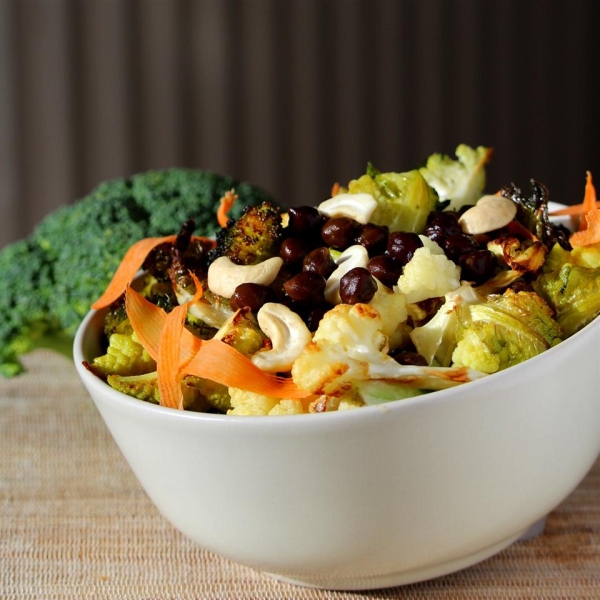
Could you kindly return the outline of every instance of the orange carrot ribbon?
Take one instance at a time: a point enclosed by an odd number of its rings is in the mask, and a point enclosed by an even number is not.
[[[225,193],[225,195],[221,197],[219,206],[217,212],[217,220],[219,224],[222,228],[227,227],[228,219],[227,215],[229,211],[233,206],[238,197],[233,189]]]
[[[586,182],[584,198],[582,203],[556,210],[549,213],[550,216],[582,216],[580,223],[580,229],[585,229],[587,224],[583,216],[590,212],[591,210],[600,209],[600,202],[597,201],[595,189],[592,182],[592,176],[590,171],[586,171]]]
[[[296,399],[308,397],[310,393],[302,390],[291,380],[263,372],[246,357],[224,342],[215,339],[203,341],[184,328],[182,321],[175,321],[180,317],[172,317],[174,323],[181,323],[180,329],[178,365],[180,374],[189,374],[208,379],[227,386],[273,397]],[[161,345],[164,343],[163,334],[168,316],[162,309],[145,299],[129,286],[126,295],[126,308],[130,321],[139,341],[153,358],[160,360]],[[169,355],[167,364],[173,365],[173,358]],[[173,340],[175,334],[169,334]],[[174,370],[170,365],[171,374]]]
[[[159,395],[161,404],[168,407],[183,410],[183,394],[181,384],[181,369],[189,362],[186,356],[182,362],[181,355],[181,339],[184,328],[187,312],[189,305],[196,303],[202,296],[203,292],[202,286],[196,277],[192,274],[196,287],[196,293],[190,301],[176,307],[166,315],[158,349],[157,372]],[[199,349],[199,344],[195,349]]]
[[[115,301],[125,292],[127,287],[133,280],[151,251],[162,243],[174,243],[177,236],[171,234],[171,236],[147,238],[140,240],[132,245],[127,251],[108,286],[100,298],[91,305],[91,308],[96,310],[107,307]],[[193,236],[192,241],[202,240],[214,245],[214,240],[200,236]]]
[[[600,243],[600,207],[596,199],[596,192],[593,185],[591,173],[588,170],[587,175],[584,199],[582,203],[583,211],[580,222],[579,230],[570,236],[569,241],[573,247],[580,247]]]
[[[586,228],[572,234],[569,239],[570,242],[573,247],[578,247],[587,246],[600,243],[600,209],[596,209],[589,212],[583,217],[586,221]]]

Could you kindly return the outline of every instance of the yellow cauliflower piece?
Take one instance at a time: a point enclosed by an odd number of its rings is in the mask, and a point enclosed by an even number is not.
[[[302,402],[298,400],[275,398],[236,388],[229,388],[229,392],[231,399],[231,409],[226,413],[229,415],[246,416],[264,416],[268,415],[273,416],[291,414],[301,414],[306,412],[305,408]]]
[[[303,404],[300,400],[285,399],[281,399],[269,412],[269,416],[292,415],[305,413],[306,411]]]
[[[600,242],[592,245],[586,246],[576,247],[571,250],[571,254],[575,263],[575,264],[588,268],[600,268]]]
[[[398,281],[397,290],[405,295],[407,303],[414,303],[431,298],[441,297],[460,287],[460,267],[450,260],[444,255],[433,252],[430,247],[424,246],[416,250],[412,258],[404,268],[403,272]]]
[[[338,410],[349,410],[365,406],[365,403],[362,398],[358,390],[355,388],[342,396],[339,401]]]
[[[100,375],[107,376],[111,374],[125,376],[141,375],[156,370],[156,363],[150,356],[137,339],[134,333],[128,334],[113,333],[109,339],[109,345],[105,355],[95,358],[91,365],[92,369]]]
[[[452,362],[456,365],[468,365],[472,368],[487,374],[495,373],[499,370],[502,362],[501,349],[497,348],[493,349],[478,336],[475,331],[467,330],[460,342],[457,345],[452,354]]]
[[[381,316],[375,307],[367,304],[357,304],[353,305],[339,304],[325,314],[313,336],[313,342],[326,342],[348,346],[349,351],[361,352],[370,351],[375,347],[379,350],[386,345],[386,337],[382,332],[383,324]]]
[[[381,320],[381,330],[384,335],[388,337],[390,347],[394,348],[399,346],[406,341],[408,333],[406,326],[406,322],[408,314],[406,299],[403,294],[395,293],[390,290],[379,282],[378,288],[370,304],[376,309],[380,316]]]

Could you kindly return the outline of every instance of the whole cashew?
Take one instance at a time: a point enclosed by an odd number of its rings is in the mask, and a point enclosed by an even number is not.
[[[341,278],[349,271],[356,267],[366,267],[369,259],[368,252],[363,246],[358,244],[349,247],[342,253],[336,261],[337,267],[327,280],[324,294],[326,301],[332,304],[340,304],[341,300],[339,291]]]
[[[253,363],[265,372],[282,372],[289,371],[295,361],[300,355],[305,347],[312,340],[312,335],[299,315],[284,305],[277,303],[265,303],[257,313],[258,322],[261,329],[271,339],[272,349],[256,352],[251,359]]]
[[[243,283],[255,283],[265,285],[270,285],[275,279],[283,263],[281,257],[273,257],[255,265],[238,265],[232,262],[228,257],[223,256],[216,259],[210,266],[208,270],[208,287],[214,293],[225,298],[231,298],[237,286]]]
[[[512,221],[516,215],[517,211],[517,205],[511,200],[501,196],[487,195],[481,198],[477,201],[476,205],[465,211],[458,221],[464,233],[471,234],[482,234],[502,228]]]
[[[358,193],[354,194],[346,193],[340,193],[330,199],[323,202],[317,207],[319,212],[328,217],[339,217],[343,216],[348,217],[362,224],[368,223],[373,213],[377,207],[377,202],[371,194],[365,193]]]

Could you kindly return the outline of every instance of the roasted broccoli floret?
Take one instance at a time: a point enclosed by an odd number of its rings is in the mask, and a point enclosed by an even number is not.
[[[513,235],[506,234],[488,242],[487,247],[497,258],[501,264],[505,265],[511,269],[523,273],[527,272],[534,273],[538,271],[544,263],[549,248],[539,241],[526,239],[522,240]]]
[[[229,395],[226,387],[211,381],[192,376],[186,376],[180,381],[183,394],[183,409],[191,411],[206,412],[212,409],[218,412],[226,412],[229,407]],[[158,378],[156,370],[142,375],[125,376],[121,375],[109,375],[107,379],[108,384],[115,389],[137,399],[156,404],[160,404],[160,396],[158,386]]]
[[[229,213],[232,218],[238,218],[245,207],[269,200],[270,196],[259,188],[213,173],[195,170],[171,169],[146,173],[102,183],[92,193],[74,204],[57,209],[41,222],[31,236],[0,250],[0,374],[6,376],[17,375],[22,369],[18,358],[39,345],[60,344],[69,352],[76,329],[92,303],[102,294],[126,251],[133,243],[142,238],[176,234],[187,219],[195,219],[195,234],[211,237],[218,228],[216,213],[220,197],[233,188],[239,198]]]
[[[210,262],[221,256],[226,256],[234,263],[242,265],[253,265],[278,255],[283,230],[281,210],[269,202],[265,202],[259,205],[247,207],[238,220],[230,219],[226,227],[221,229],[216,236],[216,246],[211,253]]]
[[[502,196],[510,199],[518,206],[516,220],[524,226],[549,248],[558,243],[567,250],[571,248],[569,241],[569,231],[564,226],[555,224],[550,221],[548,211],[549,193],[546,187],[532,179],[531,184],[533,192],[531,197],[526,197],[514,183],[509,186],[504,187],[501,191]]]
[[[184,394],[184,408],[191,410],[198,410],[201,404],[205,405],[204,411],[225,413],[231,408],[230,395],[227,386],[215,382],[211,380],[191,375],[187,375],[183,378]],[[190,403],[186,406],[186,395],[194,394],[194,403]]]
[[[207,273],[209,252],[213,245],[210,240],[202,238],[192,238],[195,227],[194,219],[189,219],[181,226],[174,242],[166,242],[159,245],[150,252],[142,265],[142,269],[153,277],[159,283],[171,282],[182,277],[186,277],[189,284],[193,282],[190,275],[190,271],[194,272],[199,279],[204,279]]]
[[[129,334],[133,331],[129,320],[127,314],[125,306],[124,297],[122,297],[108,307],[105,317],[104,328],[104,333],[107,339],[114,333]]]

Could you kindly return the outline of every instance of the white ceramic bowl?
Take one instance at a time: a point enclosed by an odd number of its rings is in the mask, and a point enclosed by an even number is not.
[[[274,417],[238,417],[183,412],[148,404],[115,391],[81,366],[98,354],[104,314],[92,312],[84,320],[75,339],[74,358],[80,375],[113,436],[145,490],[161,512],[179,531],[210,551],[288,581],[321,588],[364,589],[404,584],[435,577],[469,566],[505,548],[561,502],[581,481],[600,453],[600,318],[556,347],[520,365],[463,386],[415,398],[337,413]]]

